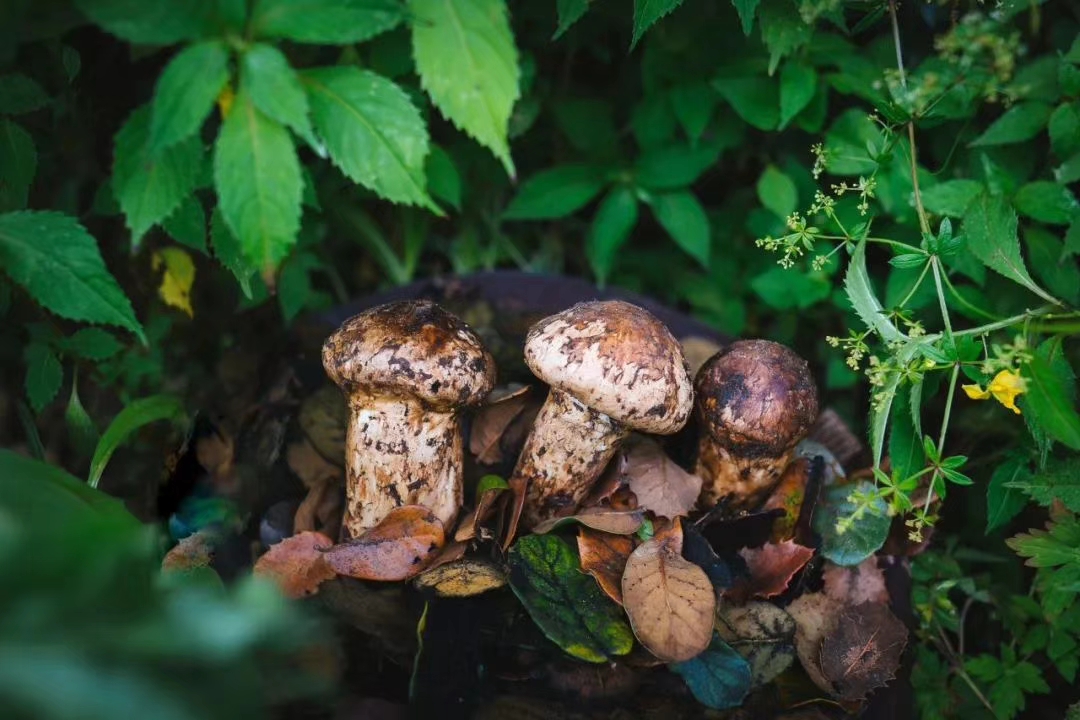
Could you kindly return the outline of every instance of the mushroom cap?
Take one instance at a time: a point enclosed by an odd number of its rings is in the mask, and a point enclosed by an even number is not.
[[[704,428],[714,441],[743,457],[779,457],[796,445],[808,432],[818,416],[817,390],[806,361],[784,345],[766,340],[745,340],[734,342],[712,357],[700,370],[695,380],[698,413]]]
[[[496,370],[494,360],[471,329],[461,320],[434,303],[423,300],[390,303],[370,309],[349,319],[325,341],[322,352],[323,364],[328,376],[350,395],[357,391],[373,394],[412,396],[433,409],[446,409],[479,403],[494,387]]]
[[[681,347],[664,324],[644,309],[622,301],[593,301],[579,304],[535,324],[528,333],[524,350],[526,363],[535,375],[553,387],[568,393],[587,406],[633,429],[653,434],[672,434],[685,425],[693,406],[693,386]]]

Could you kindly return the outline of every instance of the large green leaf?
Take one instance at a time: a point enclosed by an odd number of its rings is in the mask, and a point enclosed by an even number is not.
[[[68,319],[114,325],[128,329],[145,342],[145,337],[126,296],[105,265],[95,241],[75,219],[60,213],[25,211],[0,215],[0,268],[15,282],[25,288],[35,300],[55,314]]]
[[[607,662],[615,656],[628,654],[633,645],[634,637],[622,611],[600,589],[595,580],[581,571],[577,555],[567,543],[556,535],[528,535],[518,540],[509,552],[510,585],[538,627],[554,642],[572,656],[591,662]]]
[[[158,152],[197,133],[229,78],[229,53],[223,41],[207,41],[190,45],[176,55],[168,64],[158,80],[153,98],[149,146],[150,153]]]
[[[753,678],[750,665],[744,657],[715,634],[707,650],[691,660],[670,665],[671,670],[682,676],[694,697],[705,706],[717,710],[721,710],[738,707],[750,690]]]
[[[253,299],[252,278],[258,270],[244,255],[238,239],[225,222],[219,207],[214,209],[210,222],[210,240],[215,256],[221,264],[233,274],[246,298]]]
[[[924,206],[927,211],[937,214],[957,218],[962,217],[973,200],[983,192],[984,188],[983,184],[975,180],[963,179],[955,179],[936,184],[922,191],[921,195]]]
[[[207,250],[206,238],[207,234],[207,218],[202,204],[195,195],[189,195],[175,211],[162,221],[162,228],[175,240],[179,243],[205,254]]]
[[[300,222],[302,181],[299,163],[291,137],[282,125],[261,113],[247,95],[242,92],[237,95],[230,113],[222,128],[215,147],[214,168],[215,185],[223,218],[238,240],[244,256],[253,264],[266,272],[274,270],[295,243]]]
[[[886,342],[895,342],[905,338],[884,312],[883,308],[872,287],[866,265],[866,241],[860,241],[853,252],[844,280],[845,290],[854,310],[866,326],[872,329]]]
[[[771,76],[779,65],[780,60],[808,42],[813,34],[813,25],[803,21],[796,3],[791,0],[763,0],[758,12],[760,20],[762,38],[770,54],[768,72]]]
[[[1020,491],[1041,505],[1048,506],[1055,501],[1059,501],[1072,512],[1080,512],[1080,458],[1074,457],[1053,461],[1043,470],[1033,475],[1029,473],[1011,477],[1006,483],[1006,487]]]
[[[634,4],[632,48],[636,45],[646,31],[660,19],[673,11],[682,4],[682,0],[635,0]]]
[[[686,191],[676,191],[648,196],[648,201],[657,220],[677,245],[697,260],[703,267],[708,267],[711,253],[711,234],[708,219],[702,206],[693,193]]]
[[[151,114],[149,107],[143,106],[134,112],[116,135],[112,184],[115,196],[124,214],[126,223],[131,231],[133,244],[137,246],[143,236],[153,225],[162,221],[173,213],[197,185],[203,160],[202,144],[197,137],[193,136],[157,153],[151,152],[149,141]]]
[[[612,189],[600,203],[592,220],[586,240],[586,253],[591,267],[601,285],[605,283],[619,250],[625,243],[637,222],[638,216],[638,202],[635,192],[629,187],[620,185]]]
[[[1080,206],[1072,192],[1062,184],[1050,181],[1034,181],[1021,186],[1017,191],[1013,199],[1014,206],[1020,214],[1040,222],[1049,224],[1068,225]]]
[[[523,182],[518,192],[503,213],[504,219],[552,219],[566,216],[581,208],[598,195],[605,185],[605,178],[602,169],[589,165],[564,165],[545,170]]]
[[[986,131],[969,144],[973,146],[987,146],[1009,144],[1027,141],[1033,138],[1046,127],[1052,108],[1047,104],[1040,102],[1024,102],[1014,105],[988,127]]]
[[[1039,347],[1029,363],[1022,367],[1022,373],[1027,385],[1022,407],[1023,411],[1031,414],[1033,418],[1050,436],[1075,450],[1080,450],[1080,418],[1075,407],[1075,380],[1072,369],[1052,340],[1047,340]]]
[[[256,42],[246,49],[240,60],[240,81],[242,90],[248,94],[257,108],[269,117],[289,127],[312,147],[318,146],[312,131],[309,115],[308,101],[298,76],[283,53],[274,46]]]
[[[780,107],[779,126],[781,130],[804,109],[808,106],[816,93],[818,76],[814,69],[800,62],[789,60],[780,71]]]
[[[708,142],[694,146],[674,145],[653,149],[642,154],[635,164],[635,178],[638,185],[652,191],[674,190],[687,187],[696,181],[702,174],[715,165],[720,154],[720,148],[716,143]]]
[[[1010,457],[995,468],[987,488],[987,516],[986,533],[1005,525],[1025,507],[1027,500],[1014,483],[1023,483],[1031,479],[1031,475],[1027,461],[1020,457]]]
[[[148,424],[161,420],[181,421],[185,418],[184,406],[178,398],[166,395],[155,395],[129,402],[113,419],[100,438],[91,462],[87,483],[92,487],[96,487],[107,464],[115,450],[123,444],[132,433]]]
[[[131,43],[155,45],[165,45],[200,37],[211,27],[217,4],[200,0],[76,0],[76,5],[95,23],[110,33]]]
[[[24,358],[27,368],[25,380],[25,389],[31,405],[35,411],[40,413],[43,408],[55,398],[63,379],[63,369],[53,349],[44,343],[38,342],[32,342],[25,347]]]
[[[325,44],[346,44],[363,42],[398,25],[404,18],[404,7],[394,0],[256,0],[249,31],[254,37],[282,38],[306,43]]]
[[[32,112],[45,106],[49,101],[49,96],[38,82],[20,73],[10,73],[0,77],[0,114],[11,115],[17,115]]]
[[[862,481],[855,484],[835,485],[826,489],[813,515],[813,528],[822,537],[821,554],[838,565],[851,566],[857,565],[877,551],[885,543],[891,522],[885,502],[880,498],[876,498],[870,507],[863,512],[845,532],[839,533],[837,522],[843,518],[850,518],[858,507],[848,499],[853,491],[871,493],[874,489],[873,483]]]
[[[325,143],[333,161],[346,175],[391,201],[437,209],[426,193],[424,163],[429,150],[428,133],[419,112],[402,89],[391,81],[377,74],[350,67],[334,67],[308,71],[302,75],[308,94],[316,130]]]
[[[1021,255],[1017,231],[1017,216],[1003,198],[983,193],[970,204],[963,218],[963,229],[968,248],[986,266],[1044,298],[1054,300],[1031,279]]]
[[[413,53],[422,85],[444,116],[495,154],[512,177],[515,173],[507,138],[509,117],[514,104],[520,95],[518,56],[508,20],[505,0],[409,0],[408,5],[415,19],[412,28]]]
[[[798,206],[797,190],[794,182],[774,165],[768,165],[759,178],[756,187],[758,197],[762,204],[780,218],[786,218],[794,212]]]
[[[32,138],[22,127],[8,119],[0,117],[0,212],[11,210],[20,210],[26,207],[28,196],[37,168],[37,154]]]
[[[778,84],[771,79],[757,76],[736,76],[713,79],[712,84],[717,91],[731,106],[740,117],[755,128],[768,131],[776,128],[780,120]]]
[[[1053,112],[1048,121],[1048,130],[1053,151],[1060,158],[1065,158],[1080,151],[1080,103],[1076,102],[1062,104]]]

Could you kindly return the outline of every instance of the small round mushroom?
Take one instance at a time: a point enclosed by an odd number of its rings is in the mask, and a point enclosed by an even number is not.
[[[346,439],[347,497],[344,526],[346,536],[356,538],[379,523],[395,507],[416,504],[426,506],[450,529],[462,505],[463,446],[458,420],[461,409],[479,403],[495,385],[495,366],[492,358],[468,325],[430,301],[407,301],[378,306],[349,319],[325,342],[322,353],[326,373],[346,394],[350,412]]]
[[[517,463],[513,478],[527,487],[523,515],[526,528],[548,519],[573,513],[630,430],[656,434],[671,434],[683,427],[692,409],[692,382],[679,344],[659,320],[640,307],[619,300],[581,303],[537,323],[530,329],[525,342],[525,361],[535,375],[552,387],[537,417]]]
[[[766,340],[746,340],[732,343],[711,358],[701,369],[695,379],[696,406],[701,428],[696,473],[704,480],[700,504],[708,508],[725,498],[732,509],[751,509],[760,503],[776,484],[793,456],[795,447],[807,434],[818,415],[817,391],[806,362],[786,346]]]

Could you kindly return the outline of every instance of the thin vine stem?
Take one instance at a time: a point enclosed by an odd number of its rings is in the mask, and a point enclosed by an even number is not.
[[[914,197],[921,230],[925,234],[930,234],[930,226],[922,200],[917,169],[917,154],[915,137],[914,122],[909,119],[907,126],[911,172]],[[907,86],[899,28],[896,11],[896,0],[889,0],[889,10],[898,69],[901,86],[906,90]]]

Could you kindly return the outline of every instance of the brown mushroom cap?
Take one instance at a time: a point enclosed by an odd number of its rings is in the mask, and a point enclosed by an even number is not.
[[[525,361],[535,375],[554,388],[566,392],[587,406],[633,429],[653,434],[671,434],[684,425],[693,407],[693,388],[681,347],[663,323],[642,308],[622,301],[596,301],[579,304],[539,322],[530,329],[525,344]]]
[[[779,457],[789,450],[806,435],[818,416],[817,390],[806,361],[783,345],[765,340],[736,341],[720,351],[701,368],[695,380],[699,416],[711,439],[743,457]]]
[[[495,385],[495,362],[470,328],[456,317],[430,301],[407,301],[387,304],[366,311],[349,319],[325,341],[322,353],[324,366],[328,376],[349,394],[360,389],[372,395],[379,392],[412,396],[436,410],[479,403]]]

